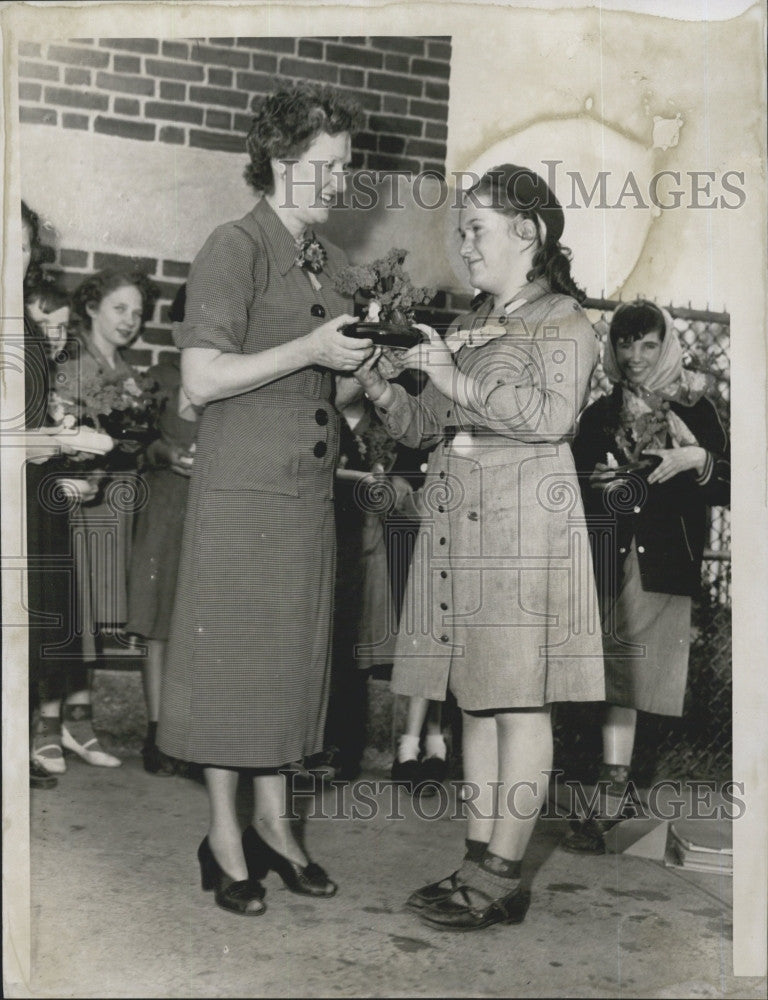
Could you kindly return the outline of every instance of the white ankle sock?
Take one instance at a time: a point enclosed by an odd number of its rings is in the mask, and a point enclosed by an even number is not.
[[[447,756],[447,748],[445,740],[442,734],[428,734],[425,738],[425,757],[436,757],[444,761]]]
[[[418,759],[419,753],[419,737],[406,734],[399,736],[398,744],[397,757],[398,761],[402,763],[406,761]]]

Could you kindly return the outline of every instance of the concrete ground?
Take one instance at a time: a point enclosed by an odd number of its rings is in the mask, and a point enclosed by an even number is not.
[[[392,816],[391,786],[373,797],[365,784],[345,785],[304,800],[307,848],[341,885],[336,898],[317,901],[290,894],[273,872],[266,880],[268,912],[259,918],[239,918],[216,907],[210,894],[201,892],[195,853],[207,823],[205,789],[191,780],[146,775],[134,748],[119,770],[96,769],[72,757],[57,789],[31,793],[33,968],[29,995],[37,997],[741,997],[766,997],[766,980],[734,978],[731,971],[731,879],[670,869],[659,862],[629,856],[576,857],[557,848],[567,828],[563,819],[540,820],[526,860],[524,879],[532,886],[532,904],[524,924],[464,934],[438,932],[402,908],[410,890],[456,868],[463,848],[463,822],[452,818],[453,790],[444,817],[432,820],[420,818],[406,794],[394,800],[398,817]],[[363,779],[384,779],[380,760],[370,758]],[[356,804],[357,818],[332,818]],[[429,799],[423,810],[434,810],[440,800]]]

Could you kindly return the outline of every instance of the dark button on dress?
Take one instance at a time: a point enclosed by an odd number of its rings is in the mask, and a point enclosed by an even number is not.
[[[333,373],[310,366],[255,390],[209,404],[202,415],[190,492],[158,736],[159,747],[173,756],[216,766],[275,767],[321,750],[328,689],[335,551],[333,480],[338,448],[338,413],[332,402]],[[247,217],[214,230],[193,264],[189,278],[185,320],[179,335],[179,346],[209,348],[244,354],[268,349],[308,334],[319,323],[310,310],[320,300],[330,317],[349,311],[349,303],[333,291],[333,276],[344,261],[341,251],[324,240],[328,260],[316,293],[305,272],[294,265],[295,243],[270,206],[262,200]],[[319,408],[328,413],[327,425],[318,427]]]

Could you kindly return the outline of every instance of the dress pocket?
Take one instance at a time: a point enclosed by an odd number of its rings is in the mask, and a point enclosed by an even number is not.
[[[220,491],[237,491],[248,490],[287,496],[298,496],[298,464],[299,415],[296,410],[285,407],[266,406],[236,398],[228,401],[220,419],[217,445],[209,464],[208,489]]]

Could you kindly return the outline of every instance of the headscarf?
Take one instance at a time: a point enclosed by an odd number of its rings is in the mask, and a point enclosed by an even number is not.
[[[611,382],[622,386],[623,394],[622,415],[631,419],[637,419],[662,408],[666,413],[666,425],[674,447],[698,444],[696,438],[684,422],[668,405],[672,401],[688,408],[696,404],[704,394],[707,387],[707,377],[702,373],[689,371],[683,368],[683,352],[669,312],[661,307],[665,328],[658,360],[651,373],[642,385],[633,384],[623,377],[617,358],[615,348],[610,335],[606,339],[603,358],[604,371]],[[656,447],[664,447],[665,443],[657,437],[652,444]]]

